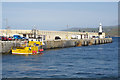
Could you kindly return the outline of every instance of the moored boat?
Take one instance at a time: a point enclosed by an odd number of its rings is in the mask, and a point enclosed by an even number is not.
[[[26,42],[26,40],[24,43],[19,46],[12,49],[12,54],[37,54],[43,52],[41,51],[45,51],[43,49],[43,45],[44,45],[43,41],[38,39],[28,39],[30,40]]]

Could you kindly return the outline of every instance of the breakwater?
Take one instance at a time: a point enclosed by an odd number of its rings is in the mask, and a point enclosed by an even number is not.
[[[0,53],[9,53],[10,52],[12,47],[15,47],[20,45],[21,41],[0,41]]]
[[[63,48],[70,47],[83,46],[96,45],[100,44],[111,43],[112,42],[112,38],[105,38],[103,39],[83,39],[85,40],[81,39],[67,40],[54,40],[44,41],[45,45],[42,47],[46,50],[48,49]],[[23,42],[21,41],[0,41],[0,53],[9,53],[12,47],[14,47],[18,46]]]

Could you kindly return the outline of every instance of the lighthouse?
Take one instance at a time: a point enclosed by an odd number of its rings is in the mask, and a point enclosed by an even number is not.
[[[99,26],[99,33],[102,33],[102,23],[100,23]]]
[[[98,31],[99,38],[103,38],[102,33],[103,32],[102,29],[102,23],[100,23],[99,26],[99,33]]]

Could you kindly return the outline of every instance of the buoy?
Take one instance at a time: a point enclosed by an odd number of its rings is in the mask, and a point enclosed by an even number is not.
[[[37,52],[38,51],[34,51],[35,55]]]
[[[32,53],[35,53],[35,51],[32,51]]]
[[[43,49],[39,49],[40,52],[45,50],[43,50]]]

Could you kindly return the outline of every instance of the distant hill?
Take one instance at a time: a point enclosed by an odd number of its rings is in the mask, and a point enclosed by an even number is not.
[[[118,31],[120,31],[120,29],[118,29],[118,26],[103,26],[103,30],[106,34],[106,36],[117,37],[120,37],[120,36],[118,36]],[[79,32],[80,31],[81,32],[85,31],[86,32],[98,32],[98,28],[70,28],[67,30],[63,30],[61,31],[66,31]]]

